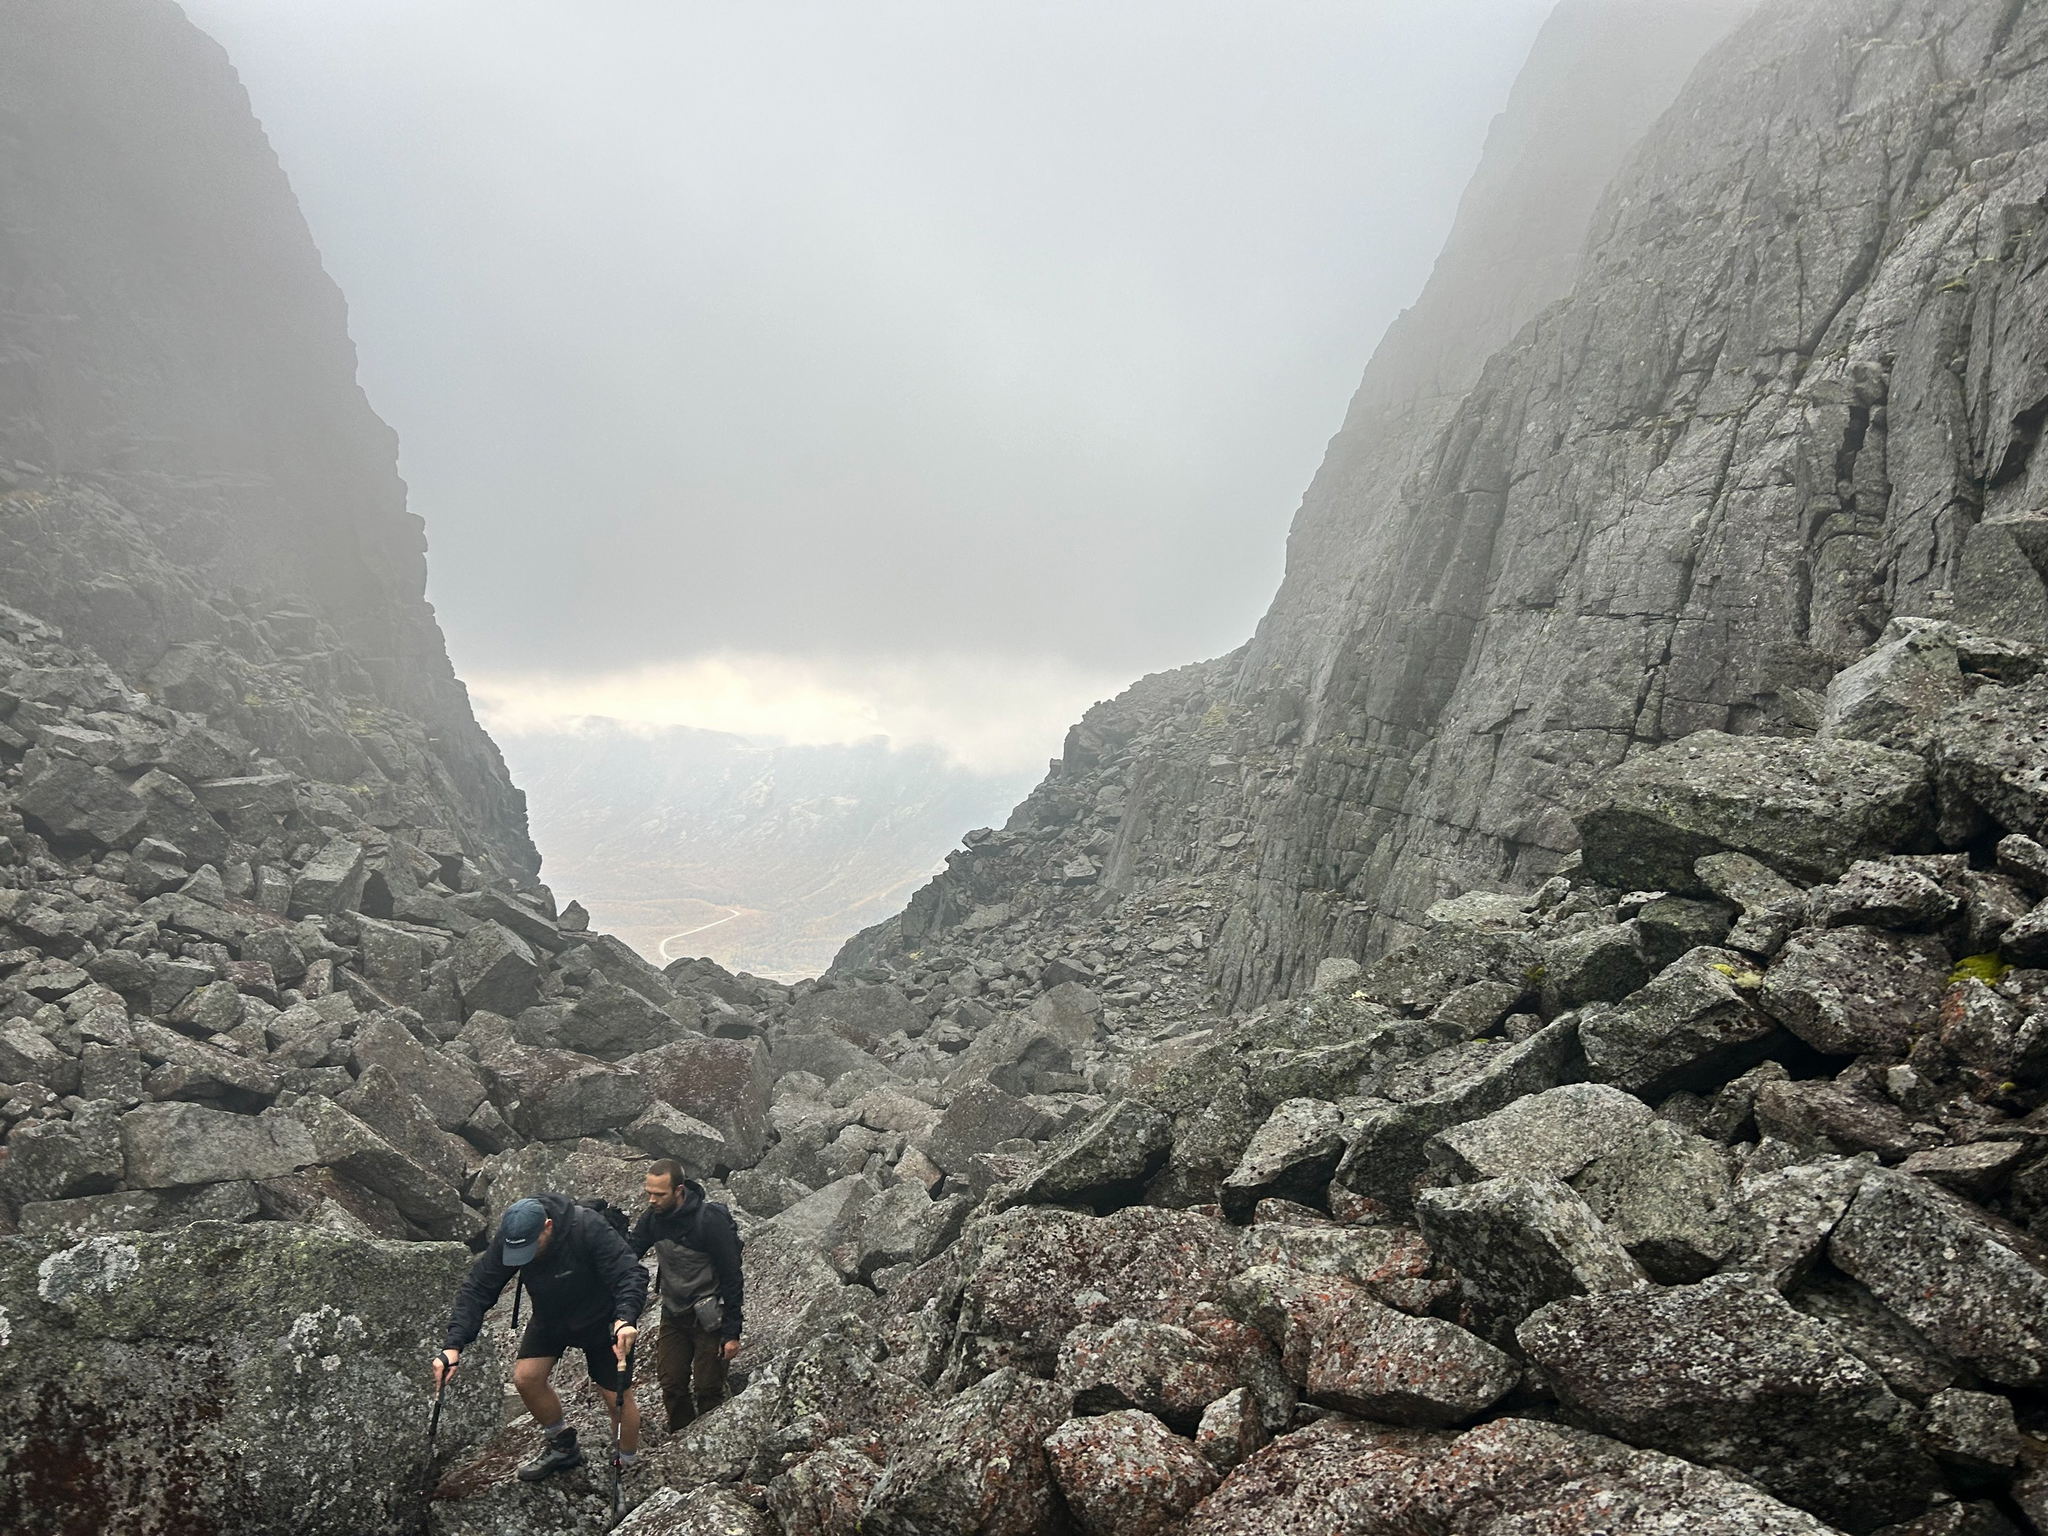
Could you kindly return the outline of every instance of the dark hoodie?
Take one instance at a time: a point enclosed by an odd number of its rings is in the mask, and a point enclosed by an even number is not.
[[[719,1333],[726,1339],[739,1339],[742,1327],[743,1277],[739,1236],[727,1207],[707,1200],[701,1184],[685,1179],[685,1200],[672,1212],[658,1213],[650,1208],[637,1220],[627,1239],[637,1256],[664,1243],[674,1243],[708,1256],[715,1270],[723,1317]]]
[[[536,1197],[554,1228],[547,1248],[525,1267],[524,1287],[536,1318],[555,1333],[571,1333],[617,1321],[636,1323],[645,1305],[648,1280],[637,1256],[601,1214],[575,1204],[565,1195],[547,1192]],[[443,1347],[463,1349],[480,1333],[484,1316],[520,1271],[504,1264],[502,1226],[476,1260],[457,1293]]]

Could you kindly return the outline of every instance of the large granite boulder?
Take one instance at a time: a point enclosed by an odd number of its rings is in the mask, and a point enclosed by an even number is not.
[[[1933,1344],[1974,1367],[1989,1380],[2008,1387],[2031,1387],[2048,1374],[2048,1251],[2030,1237],[1926,1180],[1893,1170],[1871,1169],[1861,1177],[1853,1200],[1829,1236],[1827,1252],[1835,1266],[1858,1281]]]
[[[1778,1027],[1754,1002],[1763,978],[1746,956],[1729,949],[1702,947],[1688,952],[1643,988],[1617,1005],[1588,1008],[1577,1029],[1590,1078],[1654,1101],[1678,1090],[1709,1088],[1762,1060]]]
[[[791,1017],[791,1032],[830,1033],[865,1052],[894,1033],[921,1034],[926,1024],[925,1017],[899,988],[884,986],[838,987],[810,992],[796,1001]]]
[[[161,1189],[231,1180],[261,1180],[285,1175],[318,1160],[312,1136],[297,1119],[281,1115],[243,1116],[187,1102],[142,1105],[122,1117],[120,1129],[126,1184],[132,1189]]]
[[[768,1112],[774,1077],[768,1052],[759,1041],[690,1036],[623,1058],[620,1064],[644,1078],[653,1097],[714,1128],[726,1139],[735,1168],[756,1163],[771,1141]]]
[[[1933,730],[1937,779],[1944,795],[1979,808],[2004,830],[2038,839],[2048,838],[2048,673],[2017,688],[1983,690],[1943,713]]]
[[[1506,1176],[1462,1186],[1426,1190],[1417,1202],[1417,1219],[1432,1249],[1459,1274],[1466,1319],[1479,1334],[1505,1347],[1523,1319],[1543,1305],[1559,1298],[1641,1286],[1648,1281],[1643,1269],[1570,1186],[1550,1177]]]
[[[1851,925],[1831,930],[1807,930],[1794,936],[1766,971],[1760,995],[1763,1008],[1814,1048],[1828,1054],[1882,1053],[1903,1058],[1922,1029],[1933,1020],[1947,986],[1951,957],[1936,938]]]
[[[1460,1435],[1399,1429],[1332,1416],[1275,1441],[1241,1464],[1181,1527],[1181,1536],[1292,1536],[1305,1531],[1341,1532],[1346,1536],[1387,1536],[1414,1531],[1470,1536],[1539,1530],[1575,1536],[1604,1532],[1700,1531],[1719,1536],[1827,1536],[1829,1528],[1811,1515],[1779,1502],[1739,1478],[1564,1426],[1505,1417]]]
[[[424,1518],[423,1427],[429,1400],[427,1365],[471,1255],[459,1245],[384,1243],[292,1224],[202,1222],[171,1233],[102,1235],[73,1246],[0,1238],[0,1357],[0,1527],[29,1536],[87,1529],[122,1536],[185,1530],[265,1536],[282,1529],[323,1536],[414,1532]],[[444,1459],[491,1437],[500,1423],[500,1361],[487,1337],[466,1358],[444,1404],[438,1445]]]
[[[1693,866],[1702,857],[1728,851],[1744,853],[1795,879],[1812,882],[1837,879],[1854,861],[1914,848],[1932,832],[1932,796],[1928,767],[1920,757],[1850,740],[1814,741],[1702,731],[1629,760],[1609,774],[1577,817],[1587,877],[1620,889],[1705,894]]]
[[[962,1287],[954,1359],[949,1368],[964,1383],[1007,1364],[1047,1377],[1055,1371],[1061,1339],[1084,1320],[1107,1323],[1123,1317],[1185,1325],[1198,1303],[1218,1301],[1237,1266],[1238,1233],[1221,1221],[1201,1213],[1136,1206],[1099,1218],[1053,1208],[1024,1206],[968,1225],[958,1249]],[[1101,1299],[1088,1319],[1082,1317],[1080,1296],[1091,1291]]]
[[[480,1064],[494,1098],[513,1126],[528,1138],[558,1140],[597,1135],[630,1124],[647,1108],[653,1096],[653,1084],[629,1065],[608,1063],[575,1052],[528,1047],[504,1042],[482,1057]]]
[[[425,1046],[400,1024],[389,1017],[376,1017],[359,1024],[348,1043],[350,1067],[359,1076],[371,1067],[381,1067],[424,1103],[438,1125],[446,1131],[460,1130],[486,1096],[484,1086],[465,1064],[448,1054]]]
[[[1190,1441],[1177,1435],[1151,1413],[1128,1409],[1068,1421],[1044,1439],[1044,1454],[1066,1504],[1087,1536],[1163,1536],[1216,1485],[1216,1472]]]
[[[666,1011],[652,1004],[638,992],[609,980],[589,988],[570,1008],[557,1033],[563,1047],[607,1060],[616,1060],[636,1052],[652,1050],[693,1033]]]
[[[498,922],[486,922],[478,924],[456,944],[452,955],[454,980],[465,1016],[482,1010],[512,1019],[539,1001],[542,967],[530,944]],[[294,903],[298,903],[300,887],[294,886]]]
[[[1823,1324],[1798,1312],[1772,1288],[1751,1276],[1732,1274],[1670,1289],[1625,1289],[1555,1302],[1524,1322],[1516,1336],[1570,1411],[1592,1427],[1708,1465],[1727,1466],[1755,1478],[1773,1493],[1847,1530],[1860,1532],[1917,1515],[1942,1488],[1939,1472],[1914,1441],[1912,1410]]]
[[[981,1536],[1054,1536],[1063,1513],[1043,1446],[1044,1439],[1068,1416],[1066,1393],[1055,1385],[1005,1368],[923,1414],[905,1429],[904,1442],[868,1499],[860,1529],[878,1536],[937,1536],[943,1532],[974,1532]]]

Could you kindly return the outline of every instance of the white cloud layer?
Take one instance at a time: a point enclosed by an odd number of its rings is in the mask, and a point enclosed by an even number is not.
[[[722,652],[603,674],[486,672],[470,674],[470,689],[479,717],[496,734],[526,735],[573,730],[584,718],[601,717],[641,730],[688,727],[795,744],[848,743],[884,736],[897,748],[930,745],[970,772],[997,773],[1032,771],[1060,750],[1066,729],[1089,705],[1122,689],[1131,679],[1089,674],[1057,660],[1028,661],[966,654],[841,661],[741,652]]]

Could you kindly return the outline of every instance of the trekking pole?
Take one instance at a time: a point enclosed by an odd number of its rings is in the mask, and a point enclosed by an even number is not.
[[[433,1477],[438,1429],[446,1390],[458,1363],[449,1360],[444,1349],[436,1358],[445,1367],[434,1397],[426,1445],[426,1462],[422,1495],[430,1499],[433,1491]]]
[[[619,1443],[626,1395],[630,1391],[637,1349],[637,1335],[635,1342],[629,1346],[624,1364],[621,1384],[616,1394],[611,1417],[612,1442],[611,1459],[612,1481],[611,1519],[607,1529],[617,1524],[621,1516],[622,1490],[622,1451]]]

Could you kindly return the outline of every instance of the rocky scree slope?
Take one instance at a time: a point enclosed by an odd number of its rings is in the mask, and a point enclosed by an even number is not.
[[[471,712],[425,595],[425,535],[395,470],[397,441],[358,388],[343,303],[226,55],[168,0],[6,0],[0,7],[0,115],[8,126],[0,170],[0,600],[39,617],[162,705],[205,716],[309,780],[332,785],[358,817],[382,825],[435,826],[458,837],[478,864],[515,880],[538,872],[521,797]]]
[[[2042,408],[2039,339],[2044,17],[2039,5],[1797,0],[1761,8],[1712,49],[1615,175],[1558,278],[1478,357],[1417,383],[1401,361],[1454,328],[1426,295],[1356,406],[1295,526],[1288,578],[1254,641],[1233,656],[1147,681],[1083,718],[1048,779],[1007,828],[1050,845],[1004,882],[947,874],[902,921],[862,937],[846,960],[911,950],[978,903],[1028,905],[1084,853],[1094,865],[1098,912],[1147,905],[1154,887],[1200,875],[1213,911],[1202,970],[1225,1010],[1301,992],[1328,955],[1369,960],[1416,933],[1433,902],[1469,888],[1529,893],[1569,865],[1579,835],[1568,808],[1617,762],[1702,729],[1807,737],[1819,729],[1822,690],[1898,617],[1942,618],[2037,644],[2048,634],[2047,564],[2033,454]],[[1496,172],[1478,177],[1438,278],[1448,283],[1482,252],[1507,291],[1515,256],[1485,217],[1498,215]]]
[[[467,1251],[509,1200],[539,1187],[626,1201],[654,1155],[704,1169],[745,1230],[750,1321],[732,1398],[675,1435],[653,1431],[624,1529],[639,1532],[1396,1532],[1539,1519],[1568,1528],[2007,1535],[2048,1531],[2048,1195],[2048,650],[1934,621],[1902,621],[1826,691],[1815,740],[1702,732],[1611,770],[1579,810],[1583,862],[1527,897],[1477,891],[1436,904],[1423,935],[1368,966],[1332,959],[1311,994],[1233,1020],[1176,1014],[1174,954],[1193,951],[1173,910],[999,968],[940,953],[898,970],[783,988],[687,959],[658,972],[546,896],[483,881],[421,829],[319,828],[320,790],[281,772],[123,778],[82,735],[230,748],[223,733],[130,697],[129,727],[0,745],[6,758],[0,1195],[16,1235],[0,1238],[0,1513],[11,1529],[560,1532],[603,1530],[610,1501],[595,1469],[530,1490],[510,1475],[532,1432],[497,1398],[507,1319],[501,1302],[429,1469],[420,1456],[421,1366]],[[8,677],[120,683],[25,615],[6,614]],[[1157,976],[1150,1001],[1095,990],[1120,939],[1127,978]],[[250,864],[245,849],[291,843],[282,865]],[[604,1443],[588,1394],[571,1394],[581,1427]]]

